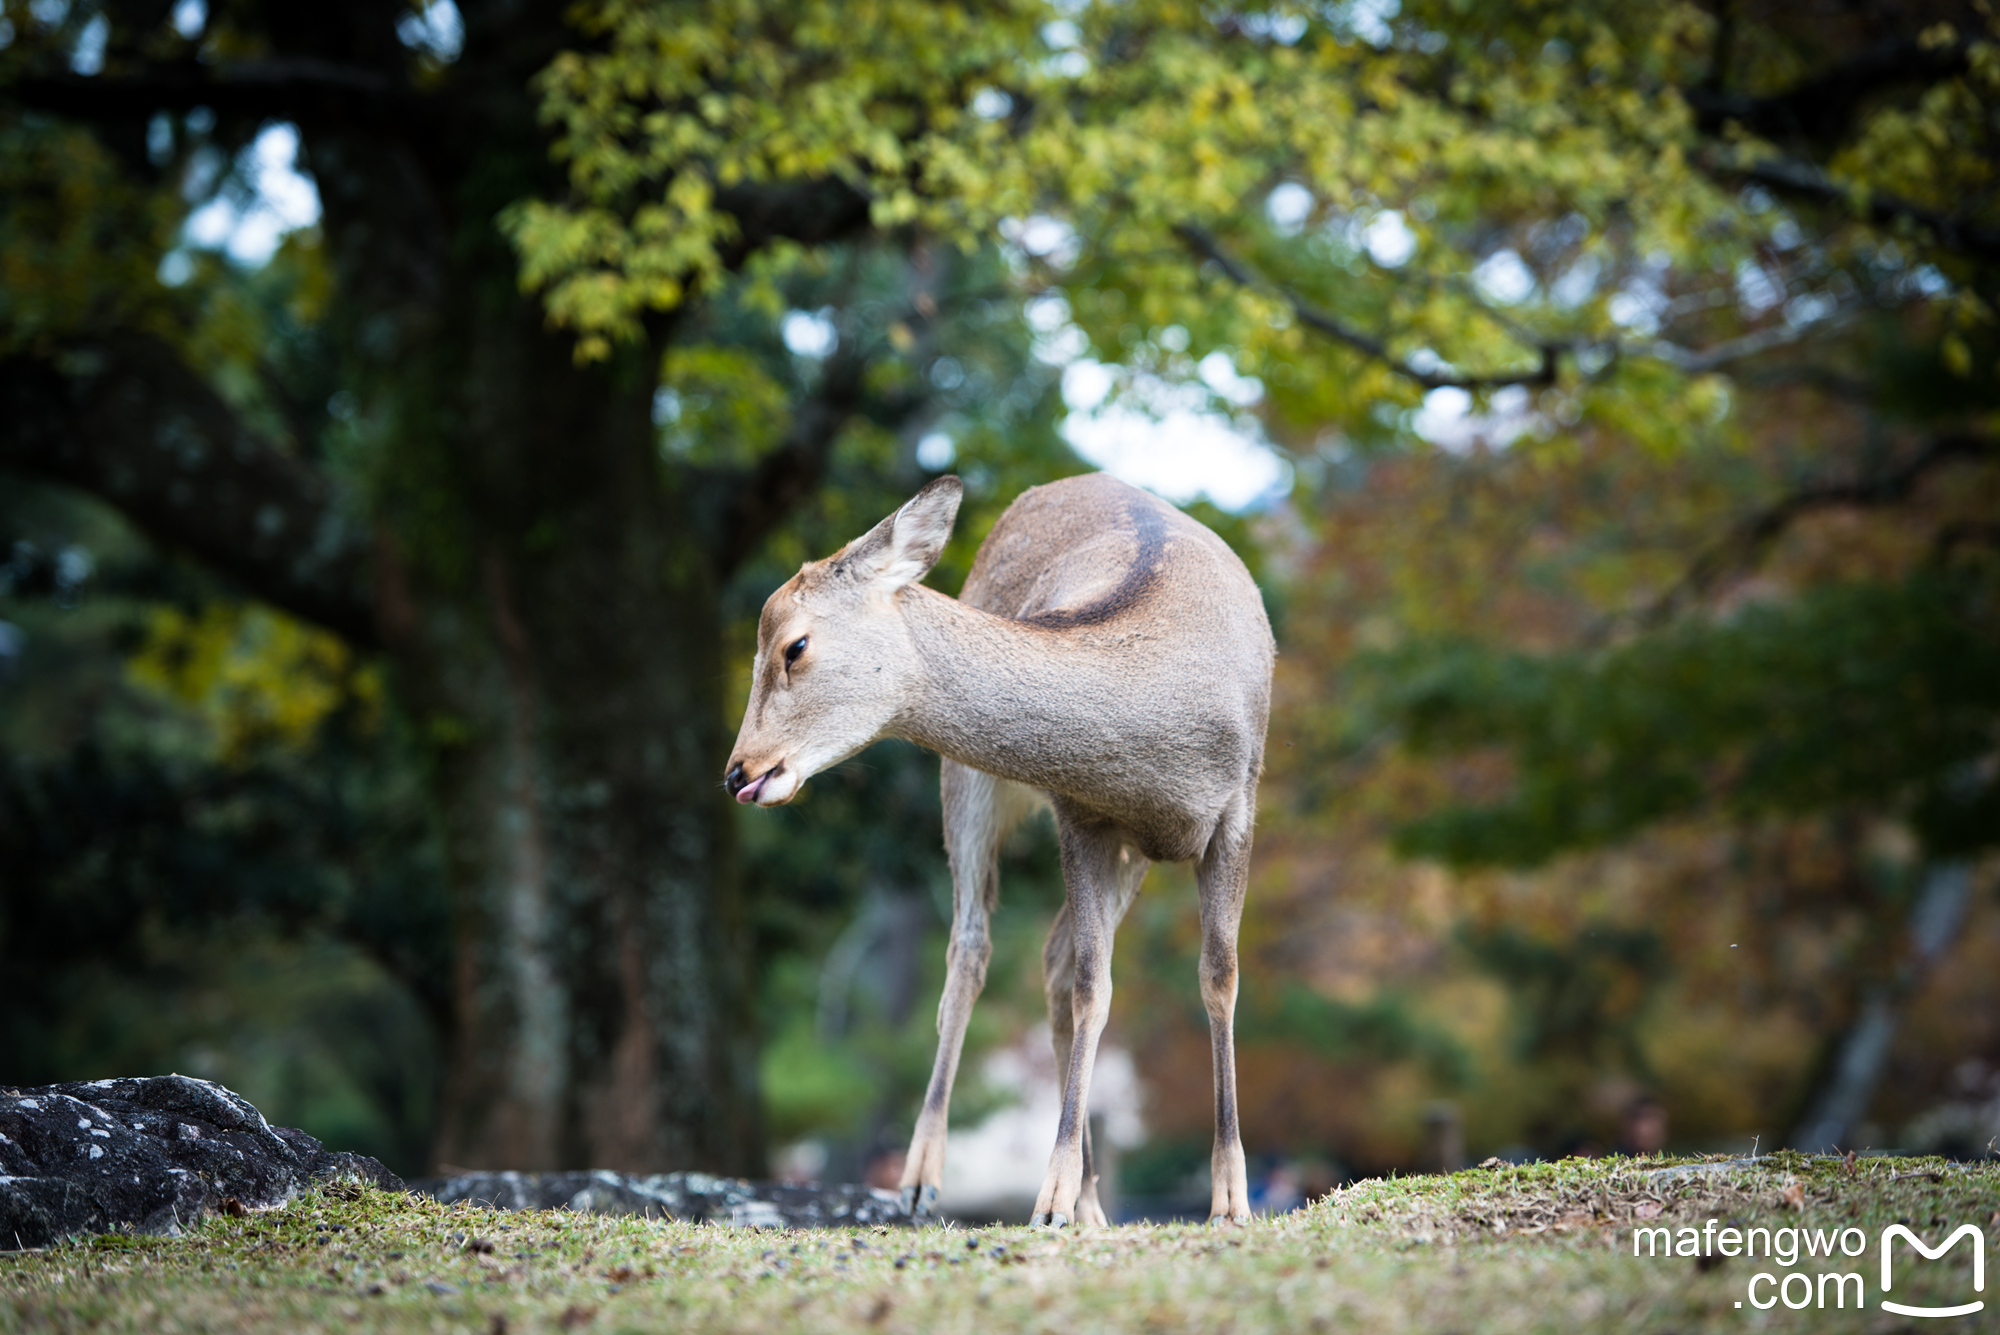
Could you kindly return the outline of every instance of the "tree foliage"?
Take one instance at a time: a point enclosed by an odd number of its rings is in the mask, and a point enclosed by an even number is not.
[[[1485,653],[1474,647],[1411,646],[1373,668],[1395,683],[1393,708],[1420,752],[1504,745],[1518,767],[1510,796],[1490,808],[1450,809],[1412,823],[1401,843],[1410,852],[1466,863],[1532,864],[1563,850],[1616,842],[1649,825],[1715,806],[1746,818],[1862,807],[1903,818],[1938,855],[1973,853],[2000,838],[2000,791],[1986,766],[2000,712],[2000,627],[1994,624],[1994,582],[1963,571],[1923,571],[1898,585],[1846,584],[1808,590],[1794,601],[1748,606],[1721,623],[1684,626],[1597,654],[1548,657]]]
[[[877,224],[917,223],[969,243],[1002,219],[1060,224],[1036,269],[1066,287],[1075,319],[1101,357],[1141,364],[1223,349],[1245,374],[1270,374],[1270,417],[1295,431],[1379,436],[1383,411],[1437,387],[1542,391],[1549,415],[1593,416],[1658,449],[1703,431],[1724,404],[1712,371],[1845,318],[1859,305],[1909,301],[1923,261],[1954,281],[1992,248],[1992,221],[1977,212],[1991,175],[1995,54],[1991,39],[1938,22],[1890,51],[1844,50],[1857,104],[1771,91],[1801,79],[1823,37],[1690,5],[1458,7],[1275,6],[1241,13],[1179,3],[1062,7],[620,5],[589,11],[593,47],[562,56],[542,78],[543,113],[561,127],[570,193],[510,213],[525,275],[594,356],[726,262],[733,186],[800,176],[840,179],[865,199]],[[1752,263],[1782,270],[1776,315],[1735,331],[1721,292]],[[1783,197],[1887,226],[1833,228],[1807,249]],[[1989,315],[1977,283],[1948,295],[1968,325]],[[1917,243],[1922,260],[1887,242],[1885,232]]]

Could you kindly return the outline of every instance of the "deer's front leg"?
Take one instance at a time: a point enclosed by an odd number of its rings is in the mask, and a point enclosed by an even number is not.
[[[1148,865],[1128,851],[1115,831],[1084,829],[1062,820],[1062,857],[1068,900],[1045,953],[1052,1028],[1064,1084],[1063,1104],[1050,1165],[1030,1222],[1037,1226],[1064,1227],[1073,1222],[1102,1223],[1104,1218],[1090,1174],[1087,1116],[1090,1080],[1101,1035],[1108,1017],[1112,991],[1110,965],[1114,932]],[[1065,962],[1069,969],[1067,998],[1060,987]],[[1060,936],[1067,924],[1067,951]]]
[[[955,914],[951,940],[947,953],[947,977],[938,1012],[939,1043],[923,1106],[919,1113],[901,1181],[901,1203],[906,1213],[921,1215],[930,1213],[942,1184],[950,1099],[971,1010],[984,985],[990,950],[987,916],[982,908],[966,914],[963,904]]]
[[[983,988],[991,952],[989,919],[997,900],[997,851],[1000,840],[1026,804],[1020,795],[1003,790],[1002,782],[946,759],[941,768],[947,843],[954,884],[954,915],[947,955],[947,974],[938,1014],[939,1042],[931,1076],[901,1178],[901,1204],[906,1213],[919,1216],[930,1213],[942,1184],[951,1094],[972,1009]]]

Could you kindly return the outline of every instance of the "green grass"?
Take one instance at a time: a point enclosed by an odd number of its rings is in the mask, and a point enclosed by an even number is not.
[[[33,1253],[0,1255],[0,1330],[146,1332],[282,1330],[899,1332],[1108,1331],[1393,1331],[2000,1330],[2000,1300],[1975,1317],[1917,1322],[1879,1310],[1879,1230],[1904,1220],[1934,1245],[1961,1223],[1976,1223],[1991,1241],[2000,1222],[2000,1166],[1873,1158],[1852,1163],[1779,1154],[1748,1165],[1683,1160],[1577,1161],[1358,1183],[1305,1211],[1241,1228],[1142,1225],[1062,1235],[1019,1228],[758,1232],[562,1212],[504,1213],[376,1192],[314,1193],[265,1215],[209,1218],[181,1238],[91,1237]],[[1861,1272],[1869,1302],[1865,1312],[1737,1308],[1754,1273],[1790,1274],[1778,1261],[1633,1257],[1632,1226],[1701,1227],[1712,1217],[1726,1225],[1864,1230],[1869,1246],[1860,1258],[1801,1258],[1794,1270]],[[1962,1243],[1940,1262],[1898,1254],[1895,1300],[1943,1306],[1972,1299],[1969,1248]]]

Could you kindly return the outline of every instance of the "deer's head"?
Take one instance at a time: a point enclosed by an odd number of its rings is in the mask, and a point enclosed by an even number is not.
[[[740,802],[771,806],[789,801],[811,775],[842,761],[882,735],[912,697],[920,672],[898,598],[926,575],[943,551],[963,493],[959,478],[938,478],[866,534],[826,560],[809,563],[768,598],[761,615],[749,702],[725,775],[725,786]]]

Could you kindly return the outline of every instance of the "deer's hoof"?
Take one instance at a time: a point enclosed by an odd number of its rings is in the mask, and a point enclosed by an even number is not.
[[[1214,1227],[1247,1225],[1251,1220],[1251,1216],[1247,1212],[1243,1214],[1227,1214],[1219,1213],[1211,1215],[1207,1222],[1209,1226]]]
[[[938,1194],[938,1188],[934,1185],[925,1184],[905,1187],[901,1189],[900,1203],[903,1212],[913,1218],[926,1218],[932,1213]]]
[[[1068,1216],[1060,1212],[1049,1212],[1035,1214],[1031,1221],[1031,1227],[1055,1229],[1061,1229],[1067,1227],[1071,1222]]]

